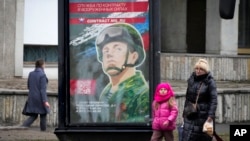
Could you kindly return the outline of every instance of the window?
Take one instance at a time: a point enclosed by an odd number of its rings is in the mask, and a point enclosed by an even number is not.
[[[51,45],[24,45],[24,57],[23,59],[25,63],[32,62],[36,61],[38,58],[42,58],[48,63],[57,63],[58,61],[58,50],[57,46]]]

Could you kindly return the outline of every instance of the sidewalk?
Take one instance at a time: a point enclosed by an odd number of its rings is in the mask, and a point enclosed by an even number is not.
[[[0,141],[59,141],[55,134],[54,133],[55,128],[49,127],[46,132],[41,132],[39,128],[40,127],[22,128],[24,127],[14,126],[0,126]],[[229,123],[227,124],[216,124],[216,133],[222,136],[228,136],[229,139],[229,129],[230,125]],[[230,123],[233,124],[241,124],[239,123]]]
[[[34,127],[28,128],[16,126],[0,126],[0,141],[59,141],[55,134],[54,133],[55,128],[47,128],[47,131],[43,132],[39,130],[41,129],[38,127]]]

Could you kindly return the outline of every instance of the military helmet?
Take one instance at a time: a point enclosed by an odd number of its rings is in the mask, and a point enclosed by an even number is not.
[[[142,38],[140,34],[132,25],[123,23],[118,23],[107,27],[99,33],[97,37],[96,38],[96,47],[98,58],[99,61],[102,62],[102,57],[103,57],[102,53],[102,49],[105,44],[115,41],[118,41],[126,43],[133,48],[139,54],[139,58],[138,59],[135,63],[134,66],[138,66],[144,61],[145,57],[145,51],[143,47],[143,42]]]

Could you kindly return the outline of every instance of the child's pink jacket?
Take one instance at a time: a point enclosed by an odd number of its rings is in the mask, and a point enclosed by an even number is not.
[[[178,114],[178,109],[175,102],[174,107],[170,107],[168,103],[166,102],[160,103],[158,109],[154,111],[154,108],[153,109],[153,115],[152,129],[155,130],[174,130],[176,127],[176,121]],[[168,126],[164,126],[163,124],[167,119],[169,122]],[[155,101],[153,103],[153,107],[154,107]]]

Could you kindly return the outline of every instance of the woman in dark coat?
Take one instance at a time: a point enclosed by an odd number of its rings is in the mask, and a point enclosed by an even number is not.
[[[46,117],[50,106],[48,102],[47,93],[46,94],[48,80],[45,73],[44,72],[45,63],[44,60],[40,59],[36,61],[35,66],[35,70],[29,73],[27,85],[28,85],[29,94],[28,95],[28,103],[27,107],[26,112],[29,113],[29,118],[25,121],[24,122],[22,126],[26,127],[30,127],[33,122],[37,119],[39,113],[40,117],[40,127],[41,131],[45,131],[46,129]]]
[[[209,70],[209,66],[207,61],[204,59],[199,59],[199,61],[195,64],[194,68],[194,72],[191,75],[188,80],[188,85],[186,94],[186,98],[184,107],[183,116],[184,124],[182,137],[182,141],[211,141],[212,139],[212,135],[208,135],[208,134],[203,132],[203,125],[206,121],[210,122],[213,121],[213,125],[216,122],[214,121],[215,117],[215,114],[217,106],[217,91],[216,84]],[[188,102],[195,103],[198,93],[199,91],[199,98],[198,96],[197,106],[198,112],[192,116],[187,116],[187,111],[185,110]],[[215,131],[214,129],[214,125],[213,126],[213,131]]]

